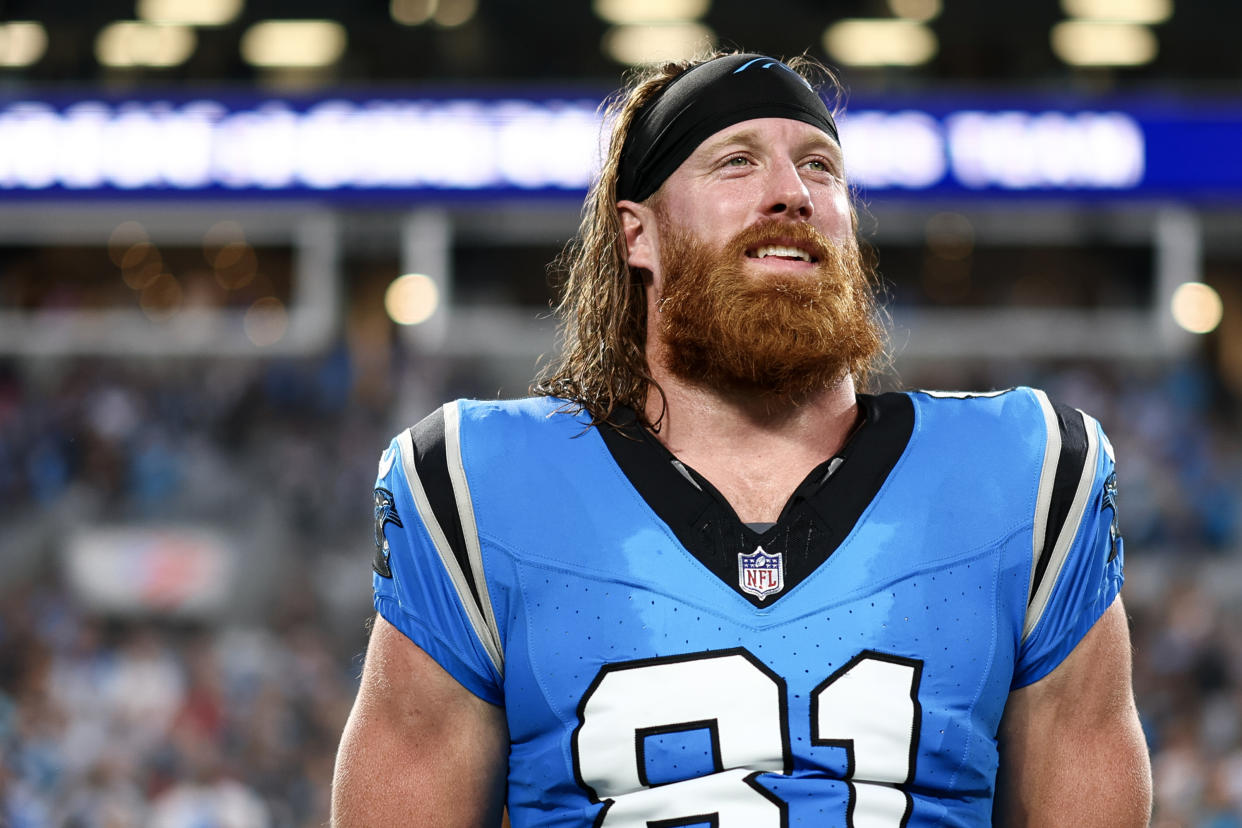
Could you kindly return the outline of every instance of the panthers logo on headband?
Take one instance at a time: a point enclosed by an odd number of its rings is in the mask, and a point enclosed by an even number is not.
[[[392,492],[382,488],[376,488],[373,493],[374,511],[374,528],[375,554],[373,562],[373,570],[383,577],[392,578],[392,574],[389,562],[390,548],[384,532],[385,525],[391,523],[402,529],[403,525],[396,511]]]
[[[783,69],[791,74],[801,83],[809,89],[813,89],[808,81],[783,62],[768,58],[760,57],[749,61],[733,70],[732,74],[738,74],[756,65],[763,69],[767,69],[774,66]]]

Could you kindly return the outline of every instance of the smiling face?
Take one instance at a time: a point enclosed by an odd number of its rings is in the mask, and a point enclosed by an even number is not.
[[[798,121],[771,118],[741,122],[706,139],[646,204],[620,202],[630,265],[649,271],[648,356],[673,375],[688,382],[798,398],[835,384],[848,374],[863,368],[882,350],[883,334],[877,323],[870,283],[861,265],[838,145],[818,128]]]
[[[806,223],[833,242],[853,238],[853,225],[840,148],[830,136],[810,124],[782,118],[766,118],[740,122],[709,137],[667,180],[655,197],[665,214],[674,218],[681,229],[706,243],[720,247],[743,230],[765,221],[774,221],[771,243],[778,247],[791,247],[778,228]],[[757,248],[745,251],[747,257],[765,266],[755,272],[808,272],[811,264],[804,255],[787,255]]]

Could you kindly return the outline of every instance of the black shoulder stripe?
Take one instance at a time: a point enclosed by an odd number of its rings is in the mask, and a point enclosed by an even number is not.
[[[1030,592],[1032,601],[1038,591],[1060,536],[1066,529],[1066,521],[1072,507],[1089,453],[1089,444],[1082,412],[1074,408],[1057,404],[1052,404],[1060,434],[1060,452],[1058,457],[1045,529],[1044,542],[1037,561]],[[1073,532],[1077,527],[1069,527]]]
[[[442,406],[410,429],[414,451],[414,465],[433,513],[465,578],[475,605],[482,611],[483,607],[477,591],[475,575],[468,552],[449,470],[445,433],[445,415]]]

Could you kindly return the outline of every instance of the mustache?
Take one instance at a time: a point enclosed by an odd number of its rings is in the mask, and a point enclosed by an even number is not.
[[[746,251],[768,244],[780,244],[798,247],[809,253],[816,262],[822,262],[829,258],[837,246],[834,242],[809,223],[767,218],[741,231],[726,245],[727,252],[732,255],[744,256]]]

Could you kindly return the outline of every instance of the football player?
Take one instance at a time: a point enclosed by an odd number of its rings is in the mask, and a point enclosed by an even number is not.
[[[564,349],[529,400],[452,402],[395,438],[382,457],[375,494],[374,625],[359,694],[340,747],[332,800],[336,825],[499,825],[505,804],[514,826],[851,826],[1138,826],[1148,824],[1151,771],[1131,692],[1129,632],[1120,597],[1124,548],[1116,530],[1113,450],[1096,420],[1028,388],[985,394],[861,393],[861,383],[885,347],[870,278],[861,261],[835,121],[801,65],[752,54],[727,54],[652,71],[612,102],[610,152],[590,193],[563,290]]]

